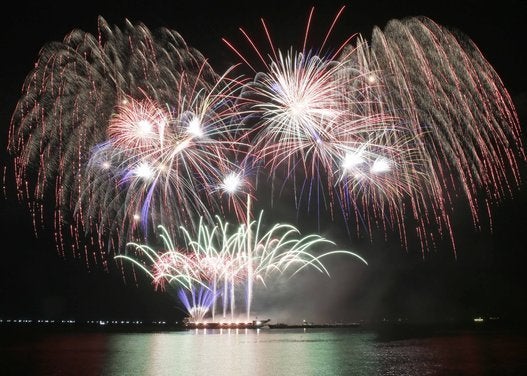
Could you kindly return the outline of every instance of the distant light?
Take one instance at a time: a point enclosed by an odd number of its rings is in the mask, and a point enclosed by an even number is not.
[[[478,318],[474,318],[474,322],[480,323],[485,321],[484,320],[484,319],[480,317],[476,317]]]
[[[187,132],[197,137],[201,137],[203,134],[201,123],[200,119],[197,117],[193,117],[190,121],[187,128]]]
[[[342,163],[342,168],[347,171],[351,170],[357,166],[365,162],[365,161],[360,154],[361,153],[353,152],[352,153],[348,153],[346,154]]]
[[[234,173],[231,173],[225,177],[221,185],[220,186],[224,191],[230,194],[234,193],[238,190],[241,185],[242,182],[240,176]]]
[[[367,77],[367,79],[368,83],[372,84],[376,82],[377,82],[377,77],[373,74],[369,74]]]
[[[390,161],[384,158],[378,158],[373,164],[369,171],[372,173],[382,173],[387,172],[391,170]]]
[[[134,174],[137,176],[145,179],[149,179],[153,177],[154,173],[152,169],[148,163],[144,162],[143,162],[136,166],[134,170]]]

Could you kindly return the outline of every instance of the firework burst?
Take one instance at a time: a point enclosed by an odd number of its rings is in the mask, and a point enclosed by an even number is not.
[[[182,226],[181,231],[185,243],[185,247],[177,247],[164,226],[159,226],[164,248],[161,252],[143,244],[130,243],[135,249],[126,255],[117,255],[116,258],[126,260],[139,267],[149,275],[155,285],[164,288],[171,284],[185,289],[194,297],[206,288],[210,292],[205,295],[212,300],[208,306],[214,319],[218,303],[216,299],[221,301],[223,317],[227,317],[228,313],[234,319],[236,303],[241,298],[245,303],[247,318],[249,318],[253,296],[253,283],[262,283],[265,287],[267,278],[287,275],[291,278],[302,270],[309,268],[330,275],[321,260],[331,255],[341,254],[354,257],[366,264],[365,260],[357,254],[346,250],[338,250],[322,251],[335,247],[335,243],[318,235],[313,234],[299,238],[300,231],[290,224],[275,224],[269,230],[264,229],[262,211],[258,219],[235,227],[217,217],[215,226],[210,226],[201,220],[196,235]],[[199,311],[203,313],[203,304],[195,304],[188,307],[201,307]],[[240,289],[246,292],[244,296],[240,296]]]
[[[348,224],[372,234],[379,229],[398,232],[403,246],[408,247],[407,235],[415,228],[422,251],[433,248],[437,239],[447,237],[456,249],[451,216],[460,197],[470,208],[475,228],[481,228],[481,210],[490,213],[492,206],[520,185],[520,163],[525,161],[519,122],[511,99],[496,72],[469,38],[452,32],[425,17],[390,21],[384,30],[374,28],[371,43],[354,33],[335,48],[328,48],[328,41],[345,7],[340,8],[318,48],[307,48],[314,10],[310,11],[301,48],[276,48],[268,26],[261,20],[270,53],[264,54],[245,30],[239,29],[258,61],[252,62],[231,43],[223,40],[254,74],[254,78],[233,77],[235,66],[218,75],[200,52],[189,46],[177,32],[164,28],[152,31],[143,25],[126,22],[124,28],[111,27],[100,17],[97,35],[74,29],[63,41],[46,44],[24,84],[23,93],[12,116],[8,148],[14,159],[18,199],[27,201],[37,229],[49,220],[55,225],[56,242],[61,253],[72,247],[76,256],[104,264],[128,242],[147,242],[157,223],[164,223],[170,233],[178,233],[181,227],[206,239],[202,221],[213,224],[216,216],[233,215],[239,223],[251,223],[252,214],[248,203],[263,182],[271,186],[272,200],[292,194],[297,210],[340,213]],[[215,277],[226,274],[217,265],[231,265],[231,286],[243,280],[250,285],[261,272],[256,262],[241,262],[238,254],[194,252],[186,250],[174,260],[169,252],[161,265],[175,265],[177,281],[214,288]],[[160,269],[153,274],[158,282],[172,269]],[[245,236],[247,253],[258,249]],[[193,264],[196,270],[191,273],[180,268]]]
[[[520,184],[518,163],[525,160],[518,119],[511,99],[495,71],[471,40],[461,33],[454,33],[423,16],[401,20],[391,20],[384,29],[374,28],[371,46],[361,38],[355,46],[348,46],[341,59],[350,68],[360,66],[362,70],[376,72],[370,78],[377,85],[370,85],[369,96],[384,104],[384,111],[397,120],[417,136],[411,153],[417,162],[409,173],[422,172],[417,184],[409,186],[406,205],[400,205],[398,218],[413,217],[422,249],[433,248],[434,232],[449,238],[455,250],[455,239],[452,223],[453,208],[460,197],[464,197],[470,209],[476,230],[481,228],[480,211],[489,212],[491,207]],[[343,69],[342,74],[347,75],[350,87],[357,82],[351,69]],[[356,58],[349,60],[349,51],[355,51]]]
[[[309,16],[302,50],[296,51],[291,47],[286,53],[274,47],[268,28],[262,19],[262,24],[271,48],[267,58],[258,49],[248,33],[241,29],[244,36],[261,61],[263,68],[260,72],[230,42],[224,41],[255,73],[254,79],[244,86],[243,92],[249,120],[253,122],[249,155],[254,165],[270,177],[273,193],[280,196],[283,189],[292,186],[297,209],[312,210],[320,215],[321,207],[330,212],[332,219],[337,210],[347,222],[364,223],[371,234],[373,224],[380,220],[385,227],[400,228],[405,216],[401,209],[404,205],[403,200],[413,193],[426,175],[418,149],[422,135],[403,122],[393,111],[389,111],[389,102],[376,92],[382,82],[376,79],[378,73],[376,67],[363,64],[365,43],[358,35],[352,35],[333,52],[325,51],[324,46],[344,7],[334,19],[320,48],[308,51],[306,47],[313,11]],[[347,47],[355,39],[363,43],[353,48]]]
[[[263,64],[261,71],[230,43],[225,43],[255,72],[254,79],[244,89],[250,114],[257,114],[251,141],[251,157],[270,176],[272,186],[281,180],[278,195],[292,181],[297,209],[314,206],[318,214],[322,205],[333,215],[337,206],[347,224],[355,223],[357,234],[364,230],[371,235],[378,229],[398,232],[403,246],[408,248],[408,226],[415,228],[422,252],[434,247],[438,238],[448,238],[456,252],[455,239],[452,223],[453,208],[460,197],[465,197],[476,229],[481,229],[481,211],[490,214],[493,205],[520,184],[519,163],[526,160],[517,116],[511,99],[497,74],[471,40],[460,33],[454,33],[426,18],[419,17],[390,21],[383,32],[376,27],[370,44],[360,35],[351,36],[333,52],[323,50],[329,36],[344,8],[337,14],[319,49],[306,51],[313,10],[309,14],[303,48],[296,53],[292,47],[285,53],[275,47],[266,24],[262,23],[271,51],[265,58],[246,31],[240,30]]]
[[[166,223],[170,226],[191,225],[197,216],[209,217],[225,210],[214,196],[226,173],[239,170],[238,154],[244,147],[234,138],[230,128],[236,123],[235,97],[240,83],[215,72],[200,52],[188,46],[177,32],[164,28],[153,31],[141,24],[134,25],[127,21],[124,29],[110,26],[100,17],[98,35],[74,29],[62,42],[50,43],[43,48],[33,71],[28,75],[11,122],[9,150],[15,157],[16,179],[19,199],[27,199],[35,220],[35,229],[45,224],[47,217],[53,217],[59,250],[63,253],[72,243],[76,255],[84,254],[87,264],[95,261],[106,263],[105,249],[115,249],[133,239],[145,239],[153,221]],[[240,201],[233,199],[240,214]]]

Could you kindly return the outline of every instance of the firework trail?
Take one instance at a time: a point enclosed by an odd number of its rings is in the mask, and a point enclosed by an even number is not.
[[[117,255],[116,258],[128,261],[142,269],[152,280],[156,287],[166,288],[170,285],[182,287],[194,298],[202,296],[209,304],[202,304],[202,299],[198,298],[197,303],[189,304],[189,313],[194,309],[203,314],[210,309],[214,321],[216,313],[217,300],[221,300],[223,319],[229,314],[234,319],[237,299],[244,299],[247,317],[250,318],[253,282],[262,283],[265,287],[267,278],[286,275],[290,278],[308,267],[325,274],[330,275],[321,260],[325,257],[338,254],[354,257],[367,264],[365,260],[356,253],[344,250],[321,251],[335,246],[334,242],[315,234],[299,237],[300,231],[292,225],[277,223],[265,231],[262,211],[257,219],[233,228],[217,216],[215,225],[211,226],[201,221],[196,235],[182,226],[181,230],[186,246],[177,247],[164,226],[159,227],[164,246],[162,251],[156,250],[145,244],[130,243],[135,249],[125,255]],[[184,292],[183,304],[187,305],[187,292]],[[240,297],[240,291],[245,291],[244,295]],[[203,288],[210,292],[205,295]]]
[[[377,84],[370,87],[371,95],[386,104],[385,111],[412,129],[413,133],[420,136],[415,144],[414,154],[419,160],[418,167],[426,178],[410,189],[408,213],[401,212],[399,216],[413,217],[418,229],[417,233],[423,248],[432,248],[427,233],[432,226],[437,229],[440,235],[450,238],[455,250],[455,241],[451,221],[455,201],[460,197],[465,197],[471,212],[475,229],[480,229],[480,211],[490,212],[490,207],[505,196],[510,196],[520,182],[519,163],[525,161],[519,123],[512,100],[496,72],[470,39],[461,33],[450,31],[425,17],[415,17],[406,19],[390,21],[384,30],[375,27],[370,46],[361,39],[358,44],[347,48],[358,52],[359,59],[349,60],[349,54],[342,54],[347,66],[358,66],[376,73],[373,80]],[[349,77],[350,86],[355,83],[354,77]]]
[[[188,45],[177,32],[164,28],[153,31],[141,24],[133,25],[127,21],[123,30],[110,26],[100,17],[97,35],[74,29],[62,42],[50,43],[41,50],[37,64],[24,83],[22,95],[13,114],[9,136],[9,150],[14,155],[18,197],[26,200],[33,215],[35,228],[42,226],[51,216],[55,225],[58,248],[63,253],[71,236],[77,255],[83,253],[87,263],[106,261],[105,247],[111,249],[134,239],[144,239],[153,223],[163,222],[174,228],[193,225],[195,218],[225,212],[221,202],[227,202],[239,213],[244,213],[243,202],[233,197],[223,198],[222,182],[229,173],[239,174],[238,152],[243,149],[230,128],[236,121],[234,99],[239,83],[215,72],[201,53]]]

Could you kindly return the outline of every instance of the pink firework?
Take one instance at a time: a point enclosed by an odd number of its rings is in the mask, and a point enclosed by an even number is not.
[[[116,107],[116,112],[109,121],[107,133],[110,140],[112,141],[113,147],[130,151],[133,153],[140,154],[161,148],[164,142],[165,129],[171,124],[171,115],[166,109],[161,107],[154,102],[147,99],[141,101],[137,101],[132,98],[125,98],[120,105]]]

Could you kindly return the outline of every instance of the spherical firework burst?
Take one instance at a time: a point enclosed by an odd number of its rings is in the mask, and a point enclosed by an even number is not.
[[[266,231],[263,227],[263,211],[255,221],[232,228],[218,217],[215,226],[209,226],[202,220],[195,235],[185,228],[180,228],[186,245],[178,248],[165,228],[159,225],[162,240],[165,248],[160,252],[145,244],[129,243],[136,249],[126,255],[117,255],[116,258],[126,260],[138,266],[151,277],[154,284],[163,288],[170,284],[185,288],[193,296],[204,288],[210,291],[209,297],[213,301],[206,306],[211,308],[213,320],[216,313],[217,299],[222,301],[223,317],[230,311],[231,318],[234,318],[236,300],[240,299],[239,291],[243,289],[247,315],[249,319],[253,294],[253,282],[259,282],[265,285],[267,279],[277,275],[282,276],[288,273],[290,278],[303,269],[310,267],[329,276],[329,272],[320,259],[330,255],[341,254],[355,257],[366,264],[365,260],[357,254],[346,250],[323,251],[336,246],[334,242],[315,234],[299,238],[300,232],[295,226],[287,224],[276,224]],[[199,312],[204,313],[204,304],[193,304],[190,308],[199,306]],[[182,302],[187,306],[185,298]]]
[[[105,253],[96,250],[119,245],[138,237],[144,238],[152,222],[163,222],[170,226],[191,225],[197,216],[211,217],[224,209],[214,195],[227,172],[238,172],[237,154],[242,147],[229,129],[236,122],[234,96],[239,87],[238,83],[216,73],[201,53],[187,44],[177,32],[164,28],[152,31],[142,24],[134,25],[127,21],[124,28],[111,27],[100,17],[98,35],[74,29],[62,42],[50,43],[42,49],[34,69],[27,77],[21,97],[13,114],[9,138],[9,149],[14,158],[19,199],[28,199],[35,218],[53,217],[60,251],[69,248],[68,237],[72,237],[76,251],[84,250],[87,263],[93,261],[86,244],[90,244],[94,259],[106,259]],[[90,235],[82,240],[84,230]]]

